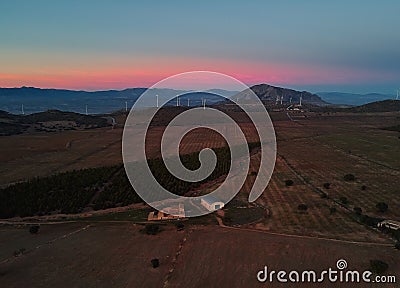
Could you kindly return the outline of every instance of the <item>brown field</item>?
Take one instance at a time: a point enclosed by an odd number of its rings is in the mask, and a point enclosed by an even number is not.
[[[321,269],[335,266],[338,259],[344,258],[353,269],[367,269],[370,259],[381,259],[389,264],[387,275],[400,271],[399,251],[393,249],[394,243],[389,236],[358,222],[353,211],[353,207],[360,207],[365,215],[400,220],[400,196],[399,192],[400,156],[399,133],[380,129],[398,123],[400,113],[351,114],[335,113],[307,113],[301,118],[293,114],[291,122],[285,112],[271,113],[278,142],[278,156],[273,176],[266,190],[255,204],[248,204],[246,199],[255,178],[250,176],[235,200],[251,208],[261,208],[268,212],[254,222],[228,227],[216,226],[217,222],[202,218],[190,220],[184,231],[178,233],[173,225],[163,226],[164,231],[154,237],[140,233],[142,217],[110,216],[100,223],[94,219],[66,224],[42,225],[39,235],[29,235],[26,227],[0,226],[0,281],[7,287],[22,287],[28,283],[33,287],[261,287],[295,287],[290,285],[257,284],[255,274],[266,265],[279,269]],[[1,159],[1,185],[67,170],[121,164],[121,127],[76,131],[0,137]],[[199,129],[183,138],[181,153],[191,153],[206,147],[220,147],[226,144],[218,134]],[[164,128],[155,125],[149,132],[147,146],[150,158],[160,154],[157,147]],[[253,210],[227,206],[224,210],[228,214],[237,213],[238,219]],[[249,123],[240,123],[249,141],[258,141]],[[326,284],[322,287],[399,287],[392,284],[355,286]],[[217,186],[219,181],[203,184],[196,193],[204,194]],[[260,153],[253,153],[250,172],[257,171]],[[387,212],[379,213],[374,205],[382,201],[390,205]],[[151,268],[150,261],[153,257],[159,258],[162,264],[156,269]],[[18,257],[12,256],[12,252],[24,247],[28,253]],[[355,181],[345,182],[343,176],[350,173],[355,175]],[[307,212],[298,211],[298,204],[307,204]],[[220,226],[225,219],[222,211],[218,215]],[[342,196],[349,200],[345,206],[339,201]],[[293,180],[293,186],[286,187],[285,180]],[[332,183],[329,189],[322,187],[325,182]],[[321,198],[321,191],[327,194],[329,198]],[[332,207],[336,208],[336,213],[329,213]]]
[[[57,133],[39,133],[0,137],[0,148],[2,152],[0,156],[1,165],[0,170],[1,176],[0,185],[24,180],[38,176],[46,176],[54,173],[76,169],[112,165],[121,163],[121,137],[122,129],[100,128],[99,129],[75,131],[68,131]]]
[[[172,226],[165,226],[160,234],[153,236],[144,235],[140,231],[140,226],[124,223],[97,223],[90,226],[73,224],[43,225],[41,233],[37,235],[29,235],[26,229],[6,227],[1,227],[0,236],[2,251],[0,269],[0,278],[3,287],[25,287],[28,282],[30,287],[256,287],[294,287],[289,284],[266,283],[260,284],[256,279],[256,273],[266,265],[272,270],[299,270],[314,269],[318,271],[331,267],[336,270],[336,261],[342,258],[346,260],[350,269],[363,271],[368,269],[370,259],[383,259],[390,267],[385,275],[396,275],[400,268],[400,264],[394,248],[380,245],[371,245],[280,235],[243,229],[223,228],[215,226],[193,226],[179,232]],[[324,287],[382,287],[373,284],[354,285],[346,283],[333,285],[325,281]],[[26,246],[26,254],[4,261],[13,251]],[[155,257],[160,258],[160,267],[156,269],[151,268],[150,260]],[[296,284],[296,287],[322,287],[317,284]],[[385,287],[397,287],[392,284],[385,284]]]

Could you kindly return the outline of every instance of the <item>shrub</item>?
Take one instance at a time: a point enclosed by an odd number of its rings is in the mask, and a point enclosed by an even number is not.
[[[33,225],[29,227],[29,232],[32,234],[37,234],[39,232],[40,226],[38,225]]]
[[[328,195],[325,193],[323,192],[320,194],[321,198],[328,198]]]
[[[337,210],[336,207],[330,207],[329,210],[330,210],[330,214],[334,214]]]
[[[298,206],[298,210],[305,211],[309,208],[308,207],[306,204],[299,204]]]
[[[342,204],[348,204],[348,199],[345,197],[340,197],[339,199]]]
[[[385,272],[388,268],[389,267],[388,264],[380,260],[370,260],[370,266],[371,272],[375,273],[376,274],[381,274]]]
[[[324,183],[323,186],[325,189],[329,189],[331,184],[329,183]]]
[[[360,218],[360,221],[365,224],[372,227],[376,227],[378,223],[382,221],[384,219],[372,217],[366,215],[362,215]]]
[[[285,180],[285,185],[288,187],[293,185],[295,183],[291,180]]]
[[[387,211],[388,209],[388,205],[384,202],[380,202],[376,204],[376,209],[377,207],[378,211],[382,213]]]
[[[394,239],[396,239],[400,244],[400,230],[394,230],[396,231],[392,231],[392,232]]]
[[[152,267],[155,268],[159,267],[159,259],[155,258],[151,260]]]
[[[362,209],[359,207],[355,207],[353,208],[354,212],[358,215],[361,215],[362,213]]]
[[[400,242],[398,242],[400,241],[396,242],[395,247],[397,250],[400,250]]]
[[[257,176],[257,172],[256,171],[252,171],[250,174],[250,176]]]
[[[159,233],[160,232],[160,228],[158,224],[146,224],[145,226],[145,230],[146,234],[151,235],[155,235]]]
[[[14,257],[17,257],[25,253],[26,249],[24,248],[20,248],[19,250],[15,250],[13,253]]]
[[[367,186],[366,185],[362,185],[361,188],[361,190],[365,191],[367,188]]]
[[[177,223],[176,226],[178,231],[180,231],[184,229],[184,224],[182,223]]]
[[[355,176],[352,174],[347,174],[344,176],[344,180],[347,181],[354,181],[355,180]]]

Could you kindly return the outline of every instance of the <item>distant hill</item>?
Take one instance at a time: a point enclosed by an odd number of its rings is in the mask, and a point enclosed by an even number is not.
[[[355,107],[347,108],[348,111],[355,112],[391,112],[400,111],[400,100],[384,100],[382,101],[378,101]]]
[[[129,107],[133,106],[138,97],[148,90],[149,95],[144,104],[146,106],[156,106],[156,94],[160,95],[160,102],[163,96],[168,97],[188,92],[188,91],[168,89],[162,89],[132,88],[121,90],[117,90],[95,91],[91,92],[60,89],[44,89],[32,87],[22,87],[20,88],[0,88],[0,110],[2,110],[16,114],[22,113],[22,104],[24,107],[24,112],[27,114],[51,110],[71,111],[78,113],[85,113],[87,104],[89,114],[93,114],[110,113],[118,110],[125,109],[126,105]],[[201,98],[207,97],[207,103],[210,104],[223,100],[214,93],[229,96],[235,94],[235,91],[215,90],[211,90],[205,95],[200,95],[203,93],[195,93],[189,92],[191,94],[182,96],[181,105],[187,105],[187,98],[190,98],[189,102],[191,106],[201,105]],[[176,105],[176,101],[171,101],[168,105]]]
[[[385,100],[394,98],[394,95],[376,93],[360,94],[351,93],[335,92],[317,92],[316,94],[320,96],[323,100],[333,104],[340,104],[356,106],[365,104],[373,102]]]
[[[314,107],[311,111],[320,112],[339,112],[362,113],[368,113],[389,112],[393,112],[400,111],[400,100],[384,100],[382,101],[378,101],[358,106],[350,107],[340,107],[333,105],[322,107]]]
[[[84,115],[72,112],[67,112],[56,110],[51,110],[43,112],[35,113],[27,115],[15,115],[4,111],[0,111],[0,136],[5,136],[19,134],[26,132],[40,131],[53,132],[61,131],[65,130],[86,129],[104,127],[109,125],[108,120],[104,117],[88,115]]]
[[[251,90],[263,101],[271,102],[275,102],[278,96],[280,102],[280,97],[284,96],[283,97],[283,102],[286,103],[292,102],[293,103],[299,103],[301,96],[302,98],[302,103],[317,105],[326,105],[330,104],[321,99],[318,95],[305,91],[298,91],[291,89],[284,88],[272,86],[267,84],[261,84],[257,85],[251,86]],[[237,95],[232,97],[246,97],[246,92],[242,92]]]

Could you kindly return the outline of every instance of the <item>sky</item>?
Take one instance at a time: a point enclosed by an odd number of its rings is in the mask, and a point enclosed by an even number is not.
[[[90,0],[82,1],[8,0],[0,2],[0,87],[34,86],[44,88],[60,88],[90,90],[121,89],[132,87],[149,87],[166,77],[187,71],[206,70],[228,74],[249,85],[264,83],[314,92],[323,91],[335,91],[361,93],[376,92],[394,94],[400,83],[400,1],[207,1],[100,1]]]

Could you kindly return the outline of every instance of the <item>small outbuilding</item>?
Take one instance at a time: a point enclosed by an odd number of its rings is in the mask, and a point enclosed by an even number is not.
[[[184,206],[183,204],[179,204],[176,206],[165,207],[163,210],[166,212],[157,211],[153,211],[149,213],[147,221],[167,220],[180,219],[185,218],[185,213]]]
[[[224,203],[215,197],[213,196],[207,195],[201,198],[201,205],[205,207],[206,209],[210,211],[214,211],[220,209],[224,207]]]
[[[385,220],[383,221],[378,223],[377,226],[377,227],[381,228],[385,228],[397,231],[398,230],[400,230],[400,222],[391,220]]]

